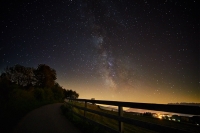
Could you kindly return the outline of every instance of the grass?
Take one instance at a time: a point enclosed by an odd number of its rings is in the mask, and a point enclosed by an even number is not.
[[[103,130],[99,127],[98,126],[94,126],[90,123],[86,121],[85,121],[79,117],[73,114],[72,111],[72,110],[76,112],[76,113],[83,114],[83,111],[75,108],[73,108],[70,106],[66,105],[62,105],[61,108],[63,112],[64,115],[77,127],[84,133],[109,133]]]
[[[124,117],[131,118],[137,120],[155,124],[171,127],[194,132],[198,132],[199,131],[199,127],[191,124],[178,122],[171,121],[165,120],[161,120],[156,118],[138,115],[133,115],[129,113],[124,113]],[[71,111],[73,111],[83,116],[84,115],[84,111],[71,106],[68,104],[66,104],[62,106],[63,113],[67,116],[68,120],[69,119],[79,128],[80,128],[82,132],[86,133],[91,132],[95,133],[99,131],[100,130],[95,130],[92,128],[100,129],[100,127],[95,126],[89,123],[84,121],[84,120],[73,114],[72,113]],[[93,113],[87,112],[86,115],[86,117],[92,120],[107,126],[112,128],[116,130],[118,130],[118,121],[102,116]],[[124,123],[124,129],[125,133],[131,133],[135,132],[146,133],[154,133],[155,131],[150,130],[133,125]],[[91,104],[87,104],[87,108],[97,111],[103,112],[114,115],[118,115],[118,112],[110,111],[101,109],[96,105]],[[79,106],[84,107],[84,103],[75,102],[72,104],[75,104]],[[103,131],[100,132],[104,133]]]

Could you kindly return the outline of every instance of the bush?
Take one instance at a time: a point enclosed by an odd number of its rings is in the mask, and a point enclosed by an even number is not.
[[[45,93],[43,89],[39,88],[38,88],[34,90],[34,97],[39,101],[43,101],[45,98]]]

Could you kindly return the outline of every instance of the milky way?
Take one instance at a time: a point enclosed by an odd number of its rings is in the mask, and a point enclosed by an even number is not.
[[[6,66],[12,66],[18,64],[31,67],[37,67],[38,64],[46,64],[55,69],[57,73],[57,82],[66,89],[71,89],[79,92],[81,98],[93,98],[107,100],[116,100],[140,102],[153,102],[157,103],[180,102],[200,102],[199,59],[199,16],[197,10],[197,1],[171,1],[167,0],[159,1],[137,0],[139,1],[125,0],[80,0],[52,1],[34,0],[25,2],[13,1],[1,1],[2,8],[0,14],[1,18],[0,49],[0,72],[2,72]]]
[[[91,43],[94,47],[96,51],[96,55],[94,55],[94,62],[96,63],[94,67],[96,67],[97,71],[97,72],[102,79],[106,88],[113,90],[120,89],[123,85],[123,88],[133,87],[133,83],[137,84],[135,78],[135,72],[136,68],[133,68],[130,63],[130,59],[119,59],[122,57],[116,57],[116,54],[121,54],[116,52],[114,56],[113,52],[115,45],[109,44],[109,42],[110,38],[115,37],[114,31],[110,30],[111,27],[106,27],[110,25],[103,25],[105,24],[114,23],[111,21],[114,21],[115,25],[121,27],[123,24],[124,19],[123,21],[121,18],[120,23],[119,23],[114,16],[115,16],[116,11],[114,11],[115,7],[113,5],[112,10],[109,4],[108,6],[108,2],[103,2],[100,4],[95,6],[94,2],[93,1],[94,6],[88,6],[88,5],[92,4],[88,2],[83,4],[84,5],[81,10],[81,16],[85,16],[87,13],[88,18],[85,22],[90,21],[91,31]],[[100,8],[104,7],[104,11]],[[107,35],[110,31],[111,35]],[[84,11],[84,8],[88,8],[86,9]],[[117,17],[121,16],[118,12],[119,16]],[[96,19],[100,19],[101,20],[96,20]],[[101,15],[101,17],[98,16]]]

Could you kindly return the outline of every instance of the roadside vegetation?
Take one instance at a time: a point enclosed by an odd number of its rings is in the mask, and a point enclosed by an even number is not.
[[[74,91],[70,90],[66,90],[59,85],[56,81],[56,71],[48,66],[49,65],[41,64],[35,69],[36,68],[25,67],[20,65],[16,65],[12,67],[7,67],[4,71],[0,76],[0,132],[3,133],[7,133],[12,132],[13,128],[15,127],[22,117],[32,110],[47,104],[55,103],[59,102],[63,102],[63,98],[71,96],[74,98],[78,98],[79,94]]]
[[[61,106],[62,111],[64,115],[65,115],[67,119],[71,121],[73,124],[74,125],[82,131],[80,132],[87,133],[110,133],[106,131],[100,127],[96,126],[95,126],[91,123],[90,123],[79,117],[73,114],[72,110],[83,115],[83,111],[75,108],[73,108],[67,104],[65,104]]]

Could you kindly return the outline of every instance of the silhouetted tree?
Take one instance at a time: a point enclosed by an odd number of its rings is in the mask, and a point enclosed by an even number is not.
[[[10,81],[15,83],[19,85],[23,84],[22,83],[23,75],[24,67],[20,65],[16,65],[13,67],[6,67],[5,71],[6,75]]]
[[[64,96],[64,90],[57,82],[51,89],[54,95],[54,99],[57,100],[63,100]]]
[[[76,91],[70,90],[64,90],[64,94],[65,98],[69,98],[76,99],[80,96],[79,95]]]
[[[36,85],[40,87],[51,87],[55,85],[55,80],[57,79],[56,75],[56,71],[48,66],[49,65],[41,64],[39,65],[38,66],[38,67],[34,72],[36,80]]]
[[[33,83],[34,79],[33,68],[25,67],[20,65],[16,65],[13,67],[6,67],[5,72],[6,73],[4,73],[9,81],[14,83],[18,85],[25,86],[26,86]]]
[[[25,67],[27,68],[24,70],[24,84],[27,86],[31,86],[35,84],[36,82],[35,76],[34,73],[34,68],[29,67]]]

